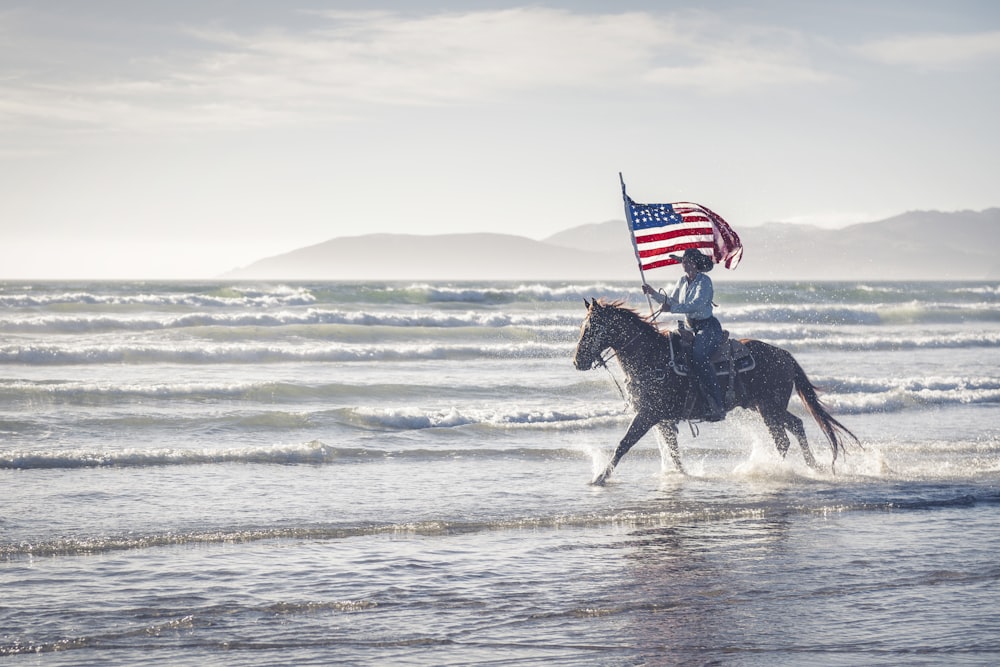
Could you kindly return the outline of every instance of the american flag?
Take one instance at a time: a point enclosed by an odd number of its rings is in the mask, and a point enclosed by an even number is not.
[[[634,239],[637,256],[642,271],[678,264],[677,260],[671,258],[669,254],[678,254],[689,248],[695,248],[730,269],[735,269],[742,257],[742,245],[738,236],[723,218],[706,207],[691,202],[681,202],[662,204],[639,204],[623,193],[628,220]]]

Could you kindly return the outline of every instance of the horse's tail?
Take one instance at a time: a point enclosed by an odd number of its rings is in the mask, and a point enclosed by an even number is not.
[[[850,438],[856,443],[860,444],[858,438],[847,428],[831,415],[819,397],[817,388],[810,381],[799,363],[795,362],[794,377],[794,386],[800,398],[830,442],[833,452],[833,464],[837,460],[838,452],[844,449],[843,439],[845,436]]]

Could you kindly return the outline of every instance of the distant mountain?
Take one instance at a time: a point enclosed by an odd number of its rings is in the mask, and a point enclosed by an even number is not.
[[[584,224],[537,241],[518,236],[499,234],[405,235],[383,234],[338,238],[255,262],[222,276],[235,279],[323,279],[530,280],[637,279],[638,271],[625,221]],[[834,230],[805,225],[774,223],[737,229],[745,247],[743,261],[735,271],[715,270],[720,278],[738,280],[967,280],[1000,279],[1000,207],[977,212],[914,211],[877,222],[861,223]]]
[[[632,255],[617,257],[605,252],[573,249],[512,235],[484,233],[467,234],[425,235],[379,234],[338,238],[258,261],[248,266],[225,274],[225,278],[271,279],[341,279],[345,280],[406,279],[444,280],[467,279],[489,280],[520,279],[540,280],[587,279],[597,276],[625,276],[630,264],[635,271]]]

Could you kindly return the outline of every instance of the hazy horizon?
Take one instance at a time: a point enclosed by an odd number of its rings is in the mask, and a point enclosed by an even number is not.
[[[600,3],[457,2],[423,3],[303,0],[293,5],[250,0],[237,5],[219,0],[140,3],[112,0],[77,3],[45,0],[0,3],[0,226],[0,279],[206,278],[266,257],[343,236],[382,233],[497,232],[541,239],[575,226],[623,218],[618,171],[636,201],[699,201],[721,213],[737,230],[777,221],[833,227],[876,221],[913,210],[982,210],[1000,205],[993,181],[1000,165],[997,75],[1000,71],[1000,5],[976,0],[819,3],[782,0],[704,3],[625,0],[609,10]]]

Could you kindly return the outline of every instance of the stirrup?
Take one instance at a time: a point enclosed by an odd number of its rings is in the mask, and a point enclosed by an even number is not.
[[[727,411],[734,409],[736,406],[736,398],[735,391],[730,387],[725,393],[724,401],[725,403],[724,409]]]

